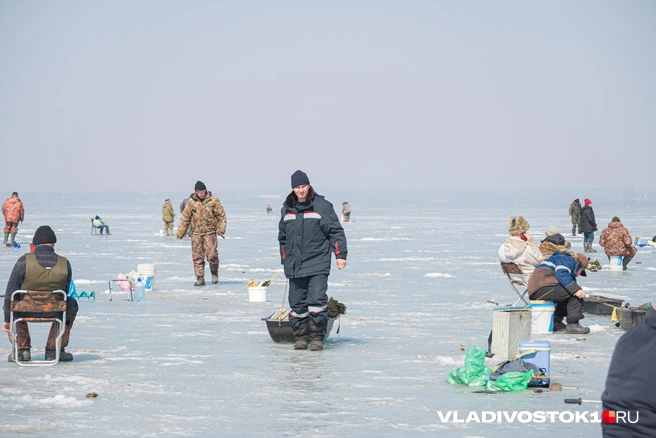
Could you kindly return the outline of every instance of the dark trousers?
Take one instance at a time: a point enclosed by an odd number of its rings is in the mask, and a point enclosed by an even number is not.
[[[554,314],[556,320],[562,321],[565,316],[567,317],[567,323],[577,323],[582,317],[582,312],[584,300],[575,296],[570,294],[565,288],[560,285],[554,286],[545,286],[539,289],[529,297],[533,300],[545,300],[555,302],[556,306]]]
[[[289,278],[290,287],[289,292],[289,303],[291,310],[289,318],[292,328],[296,329],[302,320],[310,316],[317,326],[324,326],[327,322],[329,318],[327,310],[327,302],[328,298],[327,293],[327,283],[328,275],[315,275],[301,278]]]

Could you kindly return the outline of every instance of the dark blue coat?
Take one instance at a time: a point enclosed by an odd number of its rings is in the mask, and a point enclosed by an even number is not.
[[[637,424],[602,424],[603,436],[607,438],[644,437],[656,437],[656,379],[652,373],[656,360],[656,311],[652,310],[647,311],[646,322],[627,331],[617,342],[612,358],[606,382],[605,390],[602,395],[603,409],[617,411],[631,411],[629,419],[635,420],[637,410],[639,415]]]
[[[332,205],[322,196],[315,194],[311,188],[307,202],[299,205],[294,191],[288,196],[281,210],[281,215],[278,238],[280,246],[281,261],[284,266],[284,271],[287,278],[299,278],[322,274],[330,275],[331,259],[331,253],[335,254],[336,258],[346,260],[347,254],[347,247],[345,234]]]

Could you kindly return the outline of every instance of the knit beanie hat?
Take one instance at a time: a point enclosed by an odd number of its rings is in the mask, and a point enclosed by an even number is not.
[[[509,233],[513,236],[518,235],[524,233],[528,231],[530,227],[529,223],[521,216],[518,217],[512,216],[509,221],[508,229]]]
[[[18,193],[17,192],[13,192],[12,194],[12,198],[14,196],[18,196]]]
[[[555,234],[548,236],[545,240],[544,238],[543,242],[549,242],[559,246],[564,246],[566,241],[565,241],[564,237],[560,234],[559,233],[555,233]]]
[[[303,171],[299,170],[297,170],[291,177],[291,185],[292,189],[301,185],[308,185],[310,184],[309,180],[307,176]]]
[[[195,191],[206,190],[206,187],[204,183],[200,181],[197,181],[195,185]]]
[[[559,232],[558,228],[554,225],[550,225],[546,231],[546,236],[551,236],[555,234],[559,234]]]
[[[619,218],[620,217],[615,216],[612,218],[612,222],[621,222]]]
[[[57,242],[57,239],[55,234],[51,227],[45,225],[39,227],[34,234],[32,243],[33,245],[48,244],[48,243],[53,244]]]
[[[588,206],[592,204],[592,201],[590,199],[586,198],[584,199],[584,203],[587,207]]]

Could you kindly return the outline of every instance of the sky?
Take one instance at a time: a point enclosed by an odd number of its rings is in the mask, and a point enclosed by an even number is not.
[[[0,145],[3,165],[0,174],[0,192],[191,191],[197,179],[215,191],[289,187],[291,173],[302,168],[314,187],[363,188],[567,189],[578,188],[649,190],[656,189],[656,2],[649,0],[623,1],[338,1],[332,2],[272,1],[0,1]]]

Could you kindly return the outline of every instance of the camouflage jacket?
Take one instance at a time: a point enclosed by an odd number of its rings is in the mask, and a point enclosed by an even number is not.
[[[570,204],[569,211],[569,216],[571,216],[572,223],[578,223],[580,217],[581,209],[581,205],[579,202],[575,201]]]
[[[602,231],[599,241],[600,246],[604,247],[604,251],[607,256],[633,256],[637,251],[636,247],[632,247],[632,239],[627,229],[623,226],[621,222],[610,222],[607,228]]]
[[[6,199],[2,207],[2,212],[4,216],[6,222],[14,223],[18,223],[24,220],[24,210],[22,201],[17,197],[13,197]]]
[[[162,208],[162,220],[165,222],[173,222],[176,216],[173,209],[172,205],[169,203],[165,203]]]
[[[198,199],[195,193],[190,197],[180,220],[176,237],[181,239],[185,234],[190,225],[193,235],[210,235],[216,233],[223,236],[226,230],[227,219],[220,200],[210,192],[208,191],[206,197],[202,200]]]

